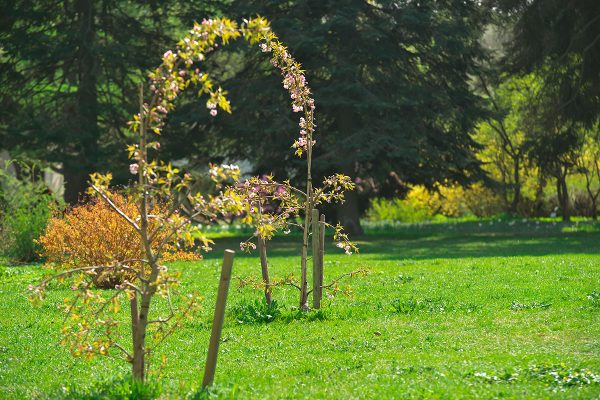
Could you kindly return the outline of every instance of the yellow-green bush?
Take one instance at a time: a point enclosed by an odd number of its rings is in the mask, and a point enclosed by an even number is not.
[[[461,217],[472,216],[483,217],[492,216],[502,211],[502,199],[490,189],[481,184],[477,183],[468,188],[464,188],[458,185],[452,185],[446,186],[438,185],[437,190],[430,190],[420,185],[413,186],[404,199],[397,198],[391,199],[377,198],[373,199],[367,212],[367,218],[372,221],[389,221],[393,220],[410,223],[420,222],[433,219],[437,216],[452,217]]]

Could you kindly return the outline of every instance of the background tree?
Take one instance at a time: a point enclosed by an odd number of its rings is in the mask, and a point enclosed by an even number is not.
[[[555,114],[564,120],[576,121],[589,126],[594,123],[600,114],[600,2],[593,0],[572,1],[552,0],[500,0],[496,1],[508,15],[509,20],[514,21],[512,30],[513,36],[507,58],[512,70],[516,72],[530,72],[536,70],[540,73],[544,81],[556,89],[548,88],[556,98],[554,109]]]
[[[595,220],[597,219],[598,205],[597,205],[600,194],[600,130],[598,124],[594,128],[587,130],[582,130],[583,138],[583,145],[580,152],[577,154],[576,161],[577,172],[581,173],[585,178],[585,188],[591,204],[591,217]]]
[[[507,210],[513,213],[517,213],[522,199],[523,178],[527,161],[526,142],[527,134],[525,130],[531,125],[527,120],[527,115],[524,111],[529,105],[536,93],[536,86],[540,84],[534,75],[520,77],[502,76],[495,88],[484,74],[479,74],[478,82],[490,105],[490,116],[480,126],[476,138],[484,147],[479,153],[482,160],[492,164],[492,178],[501,181],[501,192],[505,201]]]
[[[556,105],[559,101],[558,90],[553,93],[548,91],[550,85],[545,81],[536,96],[536,100],[529,103],[527,109],[523,110],[526,119],[530,125],[526,128],[527,136],[525,144],[529,158],[534,161],[544,174],[551,176],[556,179],[556,189],[558,203],[563,221],[570,221],[569,191],[566,177],[575,170],[577,156],[583,147],[583,138],[580,124],[556,114]]]
[[[0,105],[0,123],[1,147],[10,150],[13,155],[21,155],[46,160],[65,175],[66,185],[65,198],[71,203],[76,202],[85,188],[89,173],[117,163],[125,165],[126,160],[122,153],[124,123],[136,108],[135,87],[159,56],[159,50],[172,42],[169,35],[177,33],[171,17],[179,11],[178,2],[111,1],[71,0],[55,2],[45,0],[33,2],[23,1],[3,2],[0,29]]]
[[[469,87],[469,75],[477,70],[476,60],[484,56],[478,41],[485,18],[484,10],[476,2],[464,1],[404,3],[385,1],[376,3],[360,0],[343,2],[303,0],[273,4],[261,1],[236,2],[226,7],[228,16],[262,14],[274,21],[273,28],[306,65],[308,81],[316,88],[315,99],[320,118],[317,122],[320,141],[315,148],[315,171],[322,176],[336,169],[356,180],[373,183],[370,188],[381,194],[391,194],[403,189],[403,183],[420,183],[432,186],[436,181],[469,182],[479,175],[479,164],[474,155],[477,145],[469,134],[484,111],[479,99]],[[169,146],[174,158],[179,157],[178,148],[184,143],[193,144],[204,158],[217,155],[230,159],[251,161],[254,172],[289,176],[302,180],[303,174],[295,158],[279,159],[296,130],[290,111],[277,108],[286,94],[276,85],[276,79],[259,58],[240,49],[210,60],[217,64],[235,59],[237,66],[223,70],[219,78],[226,81],[234,104],[234,115],[224,117],[217,128],[208,118],[197,118],[200,105],[191,103],[172,119],[172,129],[181,130],[178,140]],[[362,207],[358,193],[348,193],[344,205],[337,210],[338,217],[353,234],[360,231],[359,218]],[[230,139],[219,146],[212,146],[216,137]],[[258,111],[248,104],[263,104]]]

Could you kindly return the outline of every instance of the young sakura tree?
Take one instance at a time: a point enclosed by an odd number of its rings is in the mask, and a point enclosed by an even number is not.
[[[225,199],[229,200],[227,206],[229,211],[237,214],[246,213],[245,222],[254,224],[257,228],[256,235],[259,241],[269,240],[275,231],[287,228],[292,219],[304,213],[300,292],[300,307],[305,311],[308,307],[307,259],[312,210],[322,202],[343,201],[343,191],[354,189],[354,185],[347,176],[336,174],[325,179],[323,188],[314,189],[312,179],[312,150],[315,143],[315,103],[300,64],[290,54],[287,49],[270,29],[268,22],[262,17],[244,21],[239,27],[235,22],[225,19],[205,20],[198,24],[179,42],[176,51],[167,51],[163,57],[163,63],[150,76],[152,81],[151,90],[156,94],[148,107],[151,112],[156,110],[149,129],[159,134],[166,116],[174,107],[173,102],[182,90],[191,86],[200,87],[200,93],[208,94],[206,105],[213,117],[217,115],[219,108],[226,112],[231,112],[231,107],[225,92],[219,87],[215,89],[207,73],[194,66],[205,59],[206,54],[213,51],[220,45],[242,36],[252,44],[258,43],[262,52],[271,54],[270,63],[281,72],[283,86],[290,94],[293,112],[303,114],[299,119],[299,136],[292,145],[296,155],[306,157],[306,187],[305,191],[292,187],[288,181],[282,183],[276,182],[271,178],[266,182],[260,178],[253,178],[226,191]],[[344,233],[339,224],[335,229],[335,241],[349,254],[357,249]],[[266,201],[275,199],[280,203],[278,212],[270,213],[265,211],[262,206]],[[218,178],[227,168],[213,167],[212,175]],[[247,241],[241,244],[243,249],[249,249],[256,245]]]
[[[108,355],[118,351],[131,363],[133,379],[143,381],[147,373],[148,357],[165,338],[187,317],[192,315],[200,297],[189,294],[182,306],[176,307],[172,295],[179,282],[178,274],[171,272],[162,260],[166,245],[175,242],[185,248],[199,247],[207,251],[211,242],[202,233],[196,220],[214,221],[220,213],[245,212],[248,221],[257,220],[257,232],[264,238],[269,239],[277,229],[287,228],[290,219],[304,211],[301,306],[307,308],[306,264],[311,212],[315,205],[325,201],[342,200],[342,191],[354,187],[348,177],[337,175],[327,178],[323,189],[313,189],[311,177],[311,160],[314,141],[314,102],[300,66],[270,30],[268,22],[259,17],[238,24],[226,18],[207,20],[197,23],[177,45],[176,49],[165,52],[161,64],[150,76],[150,95],[147,102],[140,87],[140,110],[128,126],[134,141],[127,149],[131,161],[130,172],[138,178],[126,192],[137,203],[137,213],[126,212],[115,202],[110,185],[112,174],[92,174],[90,192],[101,198],[139,235],[142,250],[140,259],[121,260],[103,265],[89,265],[60,271],[30,288],[32,301],[42,301],[50,281],[71,278],[73,295],[63,305],[66,317],[63,329],[64,341],[76,356]],[[261,50],[272,53],[271,63],[281,71],[285,88],[290,91],[293,111],[305,114],[300,120],[300,135],[293,145],[297,155],[307,157],[307,179],[306,191],[295,189],[287,182],[282,183],[254,178],[214,195],[203,195],[191,189],[192,176],[156,158],[160,147],[160,136],[168,114],[175,108],[175,101],[181,92],[188,89],[207,96],[206,106],[213,117],[220,110],[231,112],[230,104],[221,88],[215,88],[208,74],[200,69],[206,54],[240,36],[252,44],[260,43]],[[92,288],[93,277],[100,273],[111,273],[122,277],[122,283],[109,293]],[[115,316],[121,309],[121,299],[129,301],[131,345],[125,344],[118,330],[124,324]],[[235,167],[213,167],[213,179],[219,182],[232,178],[239,180],[239,170]],[[279,200],[280,212],[270,214],[261,212],[261,204],[276,196]],[[336,236],[347,252],[356,250],[338,226]],[[166,315],[160,315],[155,306],[160,300],[165,303]],[[265,193],[256,201],[256,187],[264,189]]]

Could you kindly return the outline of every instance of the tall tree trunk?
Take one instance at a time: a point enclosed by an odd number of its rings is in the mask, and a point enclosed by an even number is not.
[[[584,174],[586,179],[586,190],[590,199],[591,203],[591,216],[594,221],[597,220],[597,200],[599,193],[600,195],[600,190],[598,190],[595,194],[591,187],[592,183],[592,179],[590,175],[589,171],[585,170]]]
[[[563,173],[561,169],[561,171],[557,177],[557,195],[561,212],[562,220],[565,222],[570,222],[568,189],[566,181],[566,173]]]
[[[518,156],[514,158],[514,169],[513,173],[514,185],[514,195],[513,199],[511,203],[510,210],[513,213],[517,213],[521,197],[521,193],[520,170],[520,160]]]
[[[73,159],[65,161],[65,200],[72,204],[76,203],[87,187],[88,175],[97,168],[97,149],[99,136],[98,119],[98,108],[97,75],[98,63],[95,51],[95,44],[96,36],[94,18],[95,18],[94,1],[90,0],[78,0],[76,5],[79,27],[77,58],[78,81],[76,114],[74,118],[74,128],[78,142],[77,150],[79,154]]]
[[[538,173],[538,180],[536,190],[535,198],[534,215],[540,217],[538,216],[542,216],[543,211],[544,197],[544,190],[547,183],[545,174],[544,174],[541,169]]]
[[[63,173],[65,185],[64,198],[67,203],[73,205],[79,202],[82,193],[84,193],[86,189],[90,171],[84,170],[84,161],[66,160],[61,172]]]
[[[338,206],[337,211],[338,219],[343,226],[346,232],[350,235],[362,235],[364,232],[360,224],[360,211],[358,197],[356,191],[345,192],[345,199],[344,203]]]
[[[351,235],[361,235],[364,233],[360,223],[360,217],[359,200],[356,190],[344,193],[345,202],[337,206],[337,215],[338,219],[343,226],[346,232]],[[352,108],[346,108],[337,116],[337,122],[340,132],[344,135],[349,135],[355,128],[358,122],[356,114]],[[354,154],[346,154],[346,159],[344,164],[340,171],[353,179],[356,177]]]

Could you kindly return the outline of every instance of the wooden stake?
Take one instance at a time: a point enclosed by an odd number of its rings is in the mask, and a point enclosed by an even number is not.
[[[312,216],[311,220],[312,224],[312,253],[313,275],[313,309],[319,309],[320,307],[321,298],[320,294],[321,290],[320,269],[319,264],[320,257],[319,256],[320,237],[319,228],[319,211],[316,209],[312,209]]]
[[[227,249],[224,253],[223,263],[217,296],[215,311],[205,369],[202,386],[205,388],[213,384],[216,367],[218,351],[220,340],[224,319],[226,301],[228,293],[234,256],[235,251]]]
[[[258,236],[258,246],[260,258],[262,275],[263,281],[265,285],[265,291],[264,289],[265,297],[266,301],[268,305],[271,305],[272,301],[268,264],[266,248],[266,244],[264,239],[262,236]]]
[[[319,228],[319,265],[320,269],[319,274],[320,279],[319,296],[322,300],[323,291],[322,287],[324,280],[324,256],[325,234],[325,227],[326,229],[325,220],[325,216],[323,213],[320,218]]]

